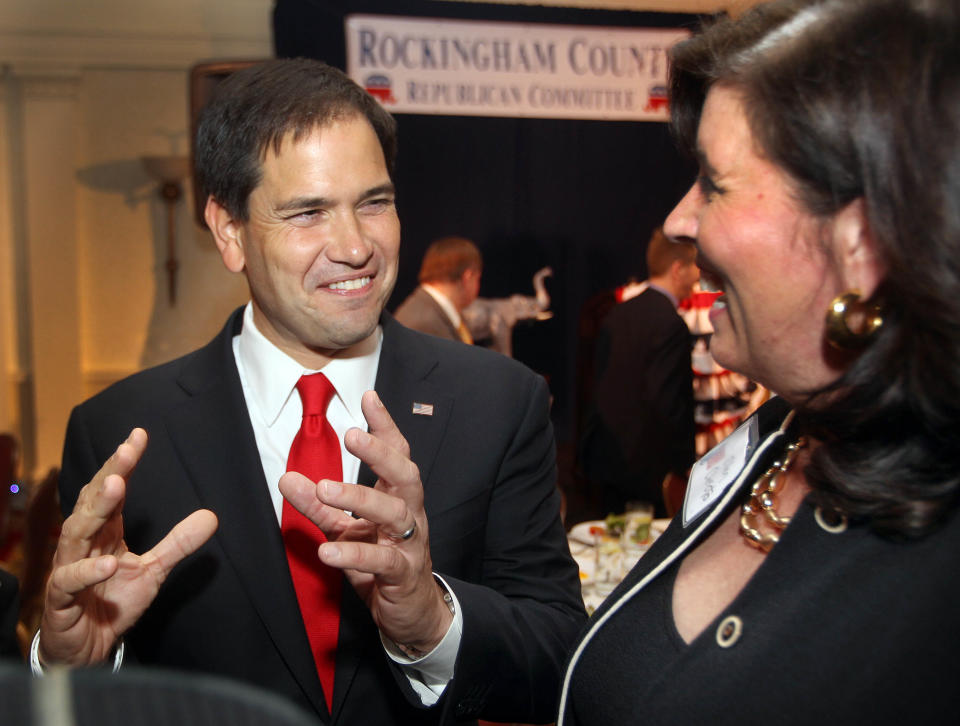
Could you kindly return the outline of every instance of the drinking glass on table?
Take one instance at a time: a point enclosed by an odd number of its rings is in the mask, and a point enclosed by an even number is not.
[[[611,535],[605,529],[602,533],[594,533],[594,544],[595,566],[593,582],[593,591],[602,598],[608,596],[616,586],[622,577],[622,540]]]
[[[640,501],[631,501],[626,504],[625,519],[625,524],[622,535],[624,558],[623,566],[626,574],[636,563],[647,549],[652,541],[650,530],[654,512],[652,503]]]
[[[623,533],[623,540],[625,548],[634,545],[644,547],[649,546],[652,540],[650,531],[654,513],[654,505],[648,502],[638,501],[631,501],[626,504],[625,519],[625,525]]]

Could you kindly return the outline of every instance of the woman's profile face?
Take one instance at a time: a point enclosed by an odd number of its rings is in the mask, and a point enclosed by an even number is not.
[[[724,292],[709,313],[714,329],[710,349],[718,363],[760,382],[788,399],[831,382],[840,373],[825,360],[824,319],[829,302],[841,291],[841,284],[827,258],[821,238],[830,234],[830,226],[806,213],[794,196],[787,176],[776,166],[758,154],[737,90],[717,85],[709,91],[698,128],[697,151],[700,165],[699,178],[667,218],[663,229],[669,237],[692,239],[697,245],[702,284]]]

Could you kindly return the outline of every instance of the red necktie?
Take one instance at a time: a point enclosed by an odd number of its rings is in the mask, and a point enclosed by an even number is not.
[[[281,529],[296,595],[327,704],[332,714],[332,701],[342,579],[341,571],[320,563],[316,549],[327,540],[321,530],[284,499],[282,510]],[[291,446],[287,462],[287,471],[297,471],[315,483],[321,479],[342,480],[341,448],[336,434],[326,417],[326,410],[335,392],[333,386],[322,373],[301,376],[297,385],[303,405],[303,417],[301,426]]]

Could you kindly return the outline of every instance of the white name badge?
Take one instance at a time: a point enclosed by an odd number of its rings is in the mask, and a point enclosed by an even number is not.
[[[758,426],[756,417],[751,417],[733,432],[696,462],[691,471],[683,507],[683,523],[685,527],[716,501],[739,476],[755,446],[758,438]]]

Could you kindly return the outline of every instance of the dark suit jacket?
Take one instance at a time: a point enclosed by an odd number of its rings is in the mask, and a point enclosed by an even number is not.
[[[212,672],[245,680],[282,693],[336,724],[409,724],[446,722],[454,717],[529,720],[551,718],[566,650],[584,620],[577,570],[568,553],[555,484],[554,443],[548,416],[548,392],[542,379],[506,357],[408,331],[385,314],[376,389],[408,441],[424,485],[434,569],[447,578],[462,605],[464,631],[455,676],[438,707],[423,709],[384,652],[369,612],[349,586],[344,588],[332,720],[327,710],[302,623],[233,356],[231,339],[242,327],[242,309],[235,312],[217,339],[190,355],[123,380],[75,409],[68,425],[60,483],[64,511],[71,511],[80,489],[134,425],[146,427],[150,438],[146,453],[130,480],[124,511],[126,541],[134,552],[145,552],[187,513],[203,506],[216,512],[220,525],[212,540],[174,570],[154,603],[126,639],[133,654],[140,662]],[[412,414],[413,402],[434,404],[433,416]],[[374,484],[372,472],[362,465],[360,482]]]
[[[586,726],[641,722],[652,724],[712,724],[736,726],[747,723],[808,724],[954,724],[960,707],[960,691],[955,687],[960,668],[960,620],[956,617],[960,580],[955,576],[960,550],[960,519],[956,507],[942,527],[921,540],[896,540],[879,536],[862,523],[852,523],[840,533],[822,528],[808,497],[745,587],[689,645],[651,653],[650,644],[629,636],[638,611],[670,623],[671,600],[648,591],[658,583],[670,578],[685,556],[707,539],[742,503],[753,482],[782,455],[785,445],[797,435],[782,426],[789,405],[776,397],[756,412],[760,437],[739,477],[702,513],[685,526],[680,513],[612,594],[596,610],[569,662],[557,726]],[[608,688],[603,699],[605,710],[577,719],[574,701],[580,685],[609,681],[605,669],[630,684],[629,688]],[[643,658],[655,678],[630,678]],[[731,636],[725,626],[734,617],[740,624],[739,635]],[[596,665],[599,657],[601,668],[579,667],[586,659]],[[762,698],[752,687],[761,682]]]
[[[422,286],[418,286],[395,311],[396,320],[408,328],[450,340],[461,341],[459,334],[448,316],[437,302]]]
[[[626,499],[645,499],[658,504],[658,516],[663,516],[660,484],[669,470],[683,474],[695,456],[691,348],[689,330],[669,299],[657,289],[648,288],[643,293],[613,308],[603,322],[597,341],[595,402],[585,425],[580,449],[583,471],[591,481],[619,490]]]

